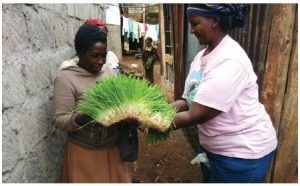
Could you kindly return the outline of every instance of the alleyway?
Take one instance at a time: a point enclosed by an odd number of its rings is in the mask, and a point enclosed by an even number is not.
[[[123,56],[121,60],[120,61],[121,65],[131,66],[129,65],[134,64],[138,66],[137,69],[138,73],[140,73],[144,74],[144,71],[142,63],[141,58],[137,58],[133,56]],[[160,84],[160,66],[159,62],[156,62],[154,66],[154,78],[155,84],[161,85]]]
[[[139,134],[140,139],[139,142],[139,157],[137,162],[135,162],[135,166],[134,177],[133,182],[142,183],[200,183],[202,179],[201,178],[200,167],[197,165],[191,165],[189,161],[195,157],[196,153],[188,142],[181,129],[175,132],[170,140],[153,145],[149,145],[145,144],[142,133]],[[127,65],[134,64],[138,65],[137,71],[143,72],[143,68],[142,64],[141,59],[137,59],[133,56],[124,56],[121,60],[120,64]],[[156,84],[160,84],[160,65],[158,61],[154,67],[154,80]]]

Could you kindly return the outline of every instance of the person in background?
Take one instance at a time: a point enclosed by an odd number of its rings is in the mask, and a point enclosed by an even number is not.
[[[276,133],[271,120],[264,107],[259,101],[258,92],[257,77],[253,69],[251,61],[241,46],[227,34],[230,29],[244,26],[247,7],[245,5],[233,4],[190,4],[186,11],[191,28],[191,32],[205,48],[198,53],[191,64],[189,72],[185,84],[182,100],[178,100],[170,104],[174,108],[178,110],[174,120],[174,129],[182,128],[196,125],[198,129],[201,154],[200,159],[202,159],[201,168],[203,174],[204,182],[215,183],[263,183],[277,145],[277,140]]]
[[[88,116],[84,114],[73,112],[73,110],[83,98],[83,94],[95,84],[100,82],[104,79],[115,75],[114,71],[110,67],[105,65],[107,53],[107,40],[106,35],[98,26],[94,25],[84,24],[79,29],[75,37],[75,48],[78,59],[78,64],[69,66],[58,72],[54,82],[53,103],[54,114],[53,117],[53,123],[58,127],[67,132],[67,137],[64,148],[64,155],[61,179],[61,182],[68,183],[130,183],[132,174],[130,163],[121,161],[119,143],[119,139],[120,133],[118,125],[114,125],[106,128],[97,123],[91,123],[92,119]]]
[[[118,74],[119,74],[119,60],[115,53],[109,50],[107,51],[106,62],[105,66],[106,65],[113,69],[114,69],[115,73]],[[97,25],[100,29],[100,30],[106,34],[108,33],[108,29],[107,28],[106,23],[99,19],[89,19],[84,22],[84,24]],[[62,63],[58,69],[58,71],[60,71],[70,66],[76,66],[79,60],[77,57],[67,60]]]
[[[147,81],[148,79],[151,84],[154,84],[154,77],[153,73],[154,65],[155,61],[159,60],[159,57],[156,48],[153,47],[152,42],[152,38],[148,37],[147,37],[145,41],[146,41],[146,45],[142,52],[142,60],[145,71],[145,74]]]

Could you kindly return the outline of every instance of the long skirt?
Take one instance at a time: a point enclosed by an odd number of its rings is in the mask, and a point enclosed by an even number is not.
[[[89,149],[85,148],[74,143],[67,139],[66,144],[65,142],[63,165],[61,179],[61,183],[131,183],[132,172],[130,163],[122,162],[120,158],[120,152],[118,147],[113,148],[109,149],[103,149],[99,150]]]

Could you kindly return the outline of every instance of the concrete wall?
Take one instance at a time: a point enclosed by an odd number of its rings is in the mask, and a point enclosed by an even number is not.
[[[107,34],[108,43],[108,49],[112,51],[116,54],[119,59],[119,61],[121,60],[122,56],[121,39],[121,29],[119,25],[109,25],[107,26],[108,30],[108,36]]]
[[[171,82],[163,76],[161,76],[161,79],[160,86],[162,90],[166,97],[168,103],[175,101],[174,88],[174,83]]]
[[[66,134],[51,123],[52,109],[52,99],[53,83],[58,67],[62,61],[70,58],[75,54],[74,45],[74,37],[76,32],[85,19],[92,18],[100,18],[105,20],[105,9],[108,6],[97,4],[2,4],[2,83],[2,181],[5,183],[52,183],[58,182],[61,170],[61,166],[63,151],[63,143]],[[110,33],[109,38],[119,38],[119,39],[109,40],[109,49],[113,50],[116,54],[121,54],[120,44],[120,26],[109,26],[109,29],[113,29],[115,33]]]

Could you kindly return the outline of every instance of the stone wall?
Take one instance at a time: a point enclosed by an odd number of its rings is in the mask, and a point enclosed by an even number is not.
[[[63,150],[63,144],[66,134],[51,123],[52,109],[52,99],[53,83],[58,67],[63,60],[69,59],[75,54],[74,45],[74,37],[76,32],[83,21],[89,18],[99,18],[105,20],[105,9],[108,5],[94,4],[2,4],[2,99],[2,181],[5,183],[54,183],[59,181]],[[121,40],[118,44],[118,39],[109,40],[108,47],[120,56],[121,52]],[[109,25],[109,29],[114,30],[114,32],[109,34],[110,38],[120,38],[120,26],[115,26]]]

